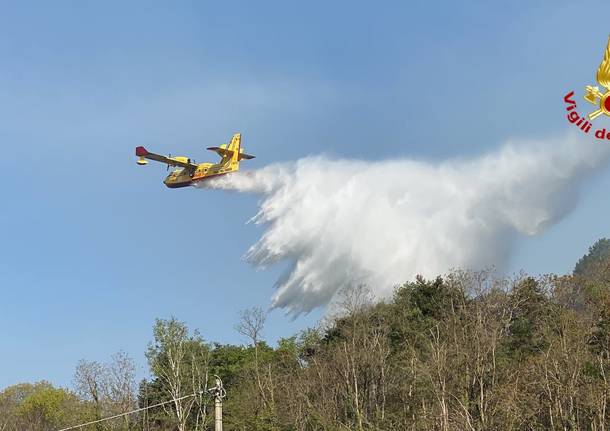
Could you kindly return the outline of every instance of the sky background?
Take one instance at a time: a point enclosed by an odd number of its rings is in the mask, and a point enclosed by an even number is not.
[[[252,306],[267,307],[281,266],[260,271],[243,262],[242,256],[257,239],[263,228],[246,223],[257,211],[258,196],[193,189],[168,190],[162,184],[166,169],[152,162],[145,169],[135,165],[134,146],[143,145],[156,152],[189,155],[200,161],[216,157],[204,148],[226,142],[234,132],[241,131],[245,150],[257,156],[246,168],[313,155],[371,160],[399,157],[435,161],[448,158],[474,156],[494,149],[511,138],[546,138],[569,130],[562,96],[576,89],[580,112],[590,110],[580,99],[585,85],[593,84],[609,30],[590,21],[606,4],[588,1],[587,8],[574,2],[391,2],[322,1],[216,2],[104,1],[0,2],[0,191],[2,198],[0,217],[0,386],[43,379],[68,387],[79,358],[104,362],[121,349],[136,359],[140,377],[147,374],[144,354],[155,318],[175,317],[200,330],[206,340],[227,343],[246,342],[234,329],[239,311]],[[608,220],[610,176],[609,168],[586,184],[577,210],[542,235],[520,241],[510,271],[567,273],[597,238],[610,235]],[[270,316],[264,336],[272,343],[315,323],[323,313],[322,309],[293,321],[277,309]]]

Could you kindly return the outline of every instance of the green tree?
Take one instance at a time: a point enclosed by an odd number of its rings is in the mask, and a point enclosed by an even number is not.
[[[510,337],[508,341],[508,348],[510,352],[520,358],[539,352],[544,348],[545,344],[544,335],[542,329],[545,320],[552,309],[542,289],[540,282],[531,277],[527,277],[517,283],[511,295],[512,309],[512,318],[509,328]]]
[[[595,242],[589,249],[588,253],[581,258],[576,264],[573,273],[576,275],[584,276],[588,275],[593,271],[596,264],[610,257],[610,239],[602,238]]]
[[[54,387],[49,383],[45,382],[41,382],[25,388],[27,395],[20,400],[14,411],[15,415],[18,420],[18,428],[15,429],[30,431],[51,431],[63,426],[72,425],[91,419],[93,413],[89,407],[81,402],[75,395],[64,389]]]

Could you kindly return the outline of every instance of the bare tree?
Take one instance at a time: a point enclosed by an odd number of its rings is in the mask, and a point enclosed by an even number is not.
[[[137,405],[136,398],[136,384],[135,377],[136,369],[133,360],[124,352],[119,352],[112,356],[111,361],[106,367],[107,373],[107,395],[115,412],[122,413],[132,410]],[[130,416],[123,416],[123,425],[126,430],[132,429],[133,425],[130,421]]]
[[[263,386],[261,375],[261,367],[259,355],[259,345],[264,327],[266,322],[267,314],[261,307],[254,307],[240,312],[240,318],[239,322],[235,327],[236,331],[249,339],[254,347],[255,355],[255,379],[263,402],[265,406],[269,407],[269,401],[265,390]]]
[[[104,364],[94,361],[81,360],[77,365],[73,381],[75,391],[80,398],[90,402],[94,410],[94,415],[96,419],[106,416],[124,413],[133,409],[136,405],[135,363],[125,352],[119,352],[111,357],[111,362]],[[129,430],[133,427],[128,416],[124,416],[114,428]],[[96,429],[101,430],[104,426],[97,424]]]
[[[255,347],[260,340],[266,322],[267,314],[261,307],[254,307],[253,308],[247,309],[240,312],[240,322],[234,327],[238,332],[248,338]]]
[[[104,413],[104,399],[107,392],[107,385],[108,381],[107,368],[103,365],[95,361],[80,360],[77,365],[73,381],[74,388],[77,394],[82,398],[91,402],[94,410],[94,415],[95,419],[100,419]],[[98,424],[95,429],[101,430],[102,426]]]

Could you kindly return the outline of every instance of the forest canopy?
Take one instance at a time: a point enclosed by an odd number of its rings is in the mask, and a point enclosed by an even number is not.
[[[610,421],[608,374],[610,370],[610,239],[601,239],[577,262],[572,275],[498,277],[491,271],[457,271],[432,279],[419,278],[396,287],[392,299],[374,303],[366,286],[356,286],[344,291],[334,313],[318,325],[270,346],[264,339],[265,312],[257,308],[243,311],[235,329],[250,341],[245,346],[208,342],[199,332],[175,318],[155,320],[151,340],[146,353],[150,377],[136,383],[134,359],[121,352],[109,356],[106,364],[84,359],[77,364],[71,388],[58,388],[47,382],[23,383],[0,390],[0,431],[51,431],[171,400],[169,404],[82,428],[87,430],[213,430],[213,400],[206,394],[216,375],[221,376],[227,391],[224,407],[224,430],[397,430],[558,430],[581,429],[603,430]]]

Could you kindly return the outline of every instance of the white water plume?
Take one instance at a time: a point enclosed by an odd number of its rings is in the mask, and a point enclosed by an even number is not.
[[[247,252],[246,259],[257,266],[263,267],[282,261],[290,262],[289,270],[278,281],[272,304],[296,315],[329,303],[341,287],[365,282],[378,298],[387,297],[396,285],[413,279],[418,273],[431,278],[452,268],[477,269],[493,266],[502,269],[508,263],[516,238],[522,235],[535,235],[559,220],[575,207],[582,180],[606,164],[610,153],[610,143],[570,136],[544,141],[509,142],[496,151],[476,158],[431,163],[406,159],[371,162],[310,157],[293,162],[273,164],[258,170],[228,175],[204,184],[209,187],[262,194],[259,213],[252,219],[266,228],[262,236]]]

